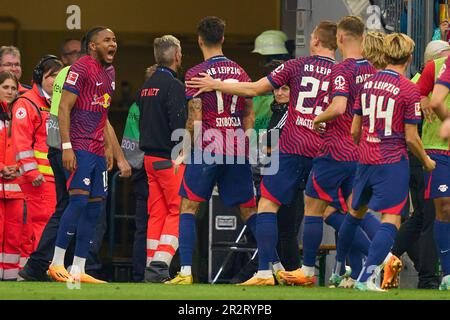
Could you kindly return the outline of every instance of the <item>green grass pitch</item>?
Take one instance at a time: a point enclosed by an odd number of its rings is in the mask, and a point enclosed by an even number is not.
[[[101,285],[81,284],[81,288],[71,290],[63,283],[27,282],[0,282],[0,300],[69,300],[73,299],[94,300],[144,300],[268,300],[450,300],[450,291],[396,289],[385,293],[361,292],[350,289],[310,288],[294,287],[242,287],[234,285],[218,285],[200,284],[177,286],[160,284],[128,283],[110,283]]]

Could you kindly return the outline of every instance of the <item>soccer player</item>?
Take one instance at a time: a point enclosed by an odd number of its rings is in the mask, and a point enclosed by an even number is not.
[[[105,149],[109,147],[111,142],[107,139],[110,128],[107,124],[107,113],[115,87],[115,72],[112,64],[117,48],[116,38],[113,32],[105,27],[96,27],[88,32],[86,39],[89,54],[81,58],[71,67],[65,82],[61,99],[58,117],[63,151],[62,158],[64,167],[70,175],[68,179],[69,199],[69,204],[65,210],[60,222],[53,259],[49,269],[49,274],[54,280],[63,282],[76,280],[89,283],[105,283],[85,273],[85,265],[86,259],[101,209],[102,201],[106,196],[107,188],[107,165],[105,157]],[[72,238],[76,232],[76,243],[75,252],[71,274],[64,268],[64,259],[66,250]]]
[[[355,288],[360,290],[383,291],[376,284],[377,267],[382,263],[392,246],[401,221],[401,212],[408,198],[409,186],[409,166],[406,145],[422,163],[427,171],[433,170],[436,164],[425,152],[417,130],[417,125],[421,120],[420,95],[416,86],[403,76],[411,60],[415,42],[405,34],[395,33],[386,36],[384,48],[387,64],[386,69],[377,73],[365,82],[354,108],[354,119],[352,125],[352,136],[358,145],[358,166],[353,189],[352,209],[341,227],[338,245],[345,255],[349,244],[353,239],[354,230],[360,223],[368,208],[382,213],[381,224],[372,242],[368,256]],[[382,288],[388,288],[390,279],[383,279]],[[399,263],[393,262],[392,267],[399,267]]]
[[[245,160],[248,141],[242,142],[238,135],[242,133],[245,139],[244,131],[253,127],[254,118],[251,100],[216,92],[207,93],[200,95],[200,99],[192,99],[198,90],[191,88],[186,88],[189,112],[186,127],[193,138],[194,121],[201,122],[203,141],[195,141],[194,152],[186,167],[180,190],[182,198],[179,221],[179,247],[181,270],[176,277],[166,283],[173,284],[189,284],[193,282],[191,267],[196,235],[195,216],[201,202],[208,201],[217,182],[221,199],[227,206],[239,206],[242,218],[251,230],[255,230],[256,206],[250,164],[246,161],[240,165],[238,160]],[[217,83],[240,82],[246,82],[251,81],[246,72],[236,63],[223,56],[222,47],[224,39],[225,22],[218,17],[204,17],[198,25],[198,42],[204,57],[204,62],[190,69],[186,74],[186,81],[205,72],[213,75]],[[195,152],[201,152],[202,159],[199,164],[195,158]],[[229,134],[237,136],[238,140],[228,138]],[[239,163],[228,164],[229,159]]]
[[[443,273],[443,277],[439,289],[442,290],[450,290],[450,192],[449,188],[450,178],[450,167],[449,135],[445,134],[445,130],[449,123],[448,117],[450,105],[449,91],[450,87],[450,59],[446,58],[445,62],[440,70],[437,81],[434,86],[430,103],[430,107],[434,111],[438,118],[433,120],[433,123],[423,127],[423,135],[432,147],[427,152],[432,159],[436,161],[436,170],[431,173],[425,175],[425,181],[427,186],[425,197],[433,200],[436,212],[436,218],[434,226],[434,233]],[[444,121],[441,130],[446,141],[439,137],[438,131],[442,121]]]
[[[303,285],[314,281],[315,265],[316,256],[322,239],[324,219],[337,230],[340,230],[345,216],[340,213],[340,209],[347,213],[356,166],[357,157],[356,146],[353,141],[350,132],[352,117],[352,107],[365,79],[366,79],[377,71],[362,55],[361,49],[363,40],[364,24],[359,17],[348,16],[341,19],[337,26],[337,45],[343,56],[344,60],[340,63],[333,66],[331,76],[331,103],[325,111],[314,118],[312,125],[316,131],[322,131],[326,122],[326,129],[322,143],[308,180],[305,195],[305,225],[303,237],[303,265],[301,269],[290,272],[282,273],[285,280]],[[355,244],[360,246],[358,250],[367,255],[370,242],[365,233],[358,229]],[[330,280],[331,286],[339,286],[345,273],[345,262],[342,268],[342,272],[338,275],[333,274]],[[335,208],[331,213],[326,210],[329,205]]]
[[[276,214],[281,204],[289,204],[298,189],[298,185],[302,180],[307,178],[312,165],[312,160],[318,152],[322,141],[320,134],[313,130],[312,123],[315,115],[321,112],[328,105],[328,95],[331,76],[331,69],[335,62],[336,38],[336,24],[329,21],[322,21],[311,34],[310,45],[311,56],[294,59],[288,61],[273,71],[270,75],[252,83],[229,83],[214,81],[211,77],[204,74],[205,78],[195,78],[187,82],[188,86],[201,88],[200,92],[218,90],[228,94],[244,96],[257,96],[285,85],[290,86],[290,102],[287,120],[281,135],[279,145],[279,171],[274,175],[265,175],[261,184],[261,198],[258,205],[258,213],[256,223],[256,236],[259,258],[258,271],[255,276],[242,284],[249,285],[265,285],[273,283],[273,278],[270,269],[270,264],[276,247],[278,234]],[[307,284],[314,283],[309,279]]]

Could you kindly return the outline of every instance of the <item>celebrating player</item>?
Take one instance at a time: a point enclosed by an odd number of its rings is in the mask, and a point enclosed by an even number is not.
[[[337,26],[337,45],[343,56],[344,61],[333,66],[331,77],[331,103],[326,110],[314,119],[313,126],[316,131],[322,131],[325,123],[327,123],[324,139],[317,157],[314,161],[312,170],[307,183],[305,203],[305,226],[303,238],[304,254],[302,269],[283,273],[283,277],[287,280],[302,285],[308,283],[308,279],[314,279],[315,261],[318,249],[322,240],[323,226],[323,217],[339,231],[345,217],[337,210],[341,209],[347,212],[357,162],[356,146],[353,141],[350,132],[352,117],[352,107],[364,80],[376,72],[375,68],[362,56],[361,49],[363,38],[364,24],[360,18],[353,16],[348,16],[341,19]],[[362,251],[367,254],[370,243],[366,234],[358,230],[355,243],[361,244]],[[338,286],[343,279],[345,272],[345,262],[342,269],[342,273],[338,275],[333,274],[330,281],[333,286]],[[325,210],[330,204],[335,208],[331,214]]]
[[[328,21],[323,21],[316,27],[311,35],[310,44],[311,56],[290,60],[273,71],[269,76],[252,83],[229,83],[214,81],[209,75],[202,78],[195,78],[187,82],[188,86],[201,88],[200,92],[214,90],[218,90],[228,94],[233,94],[243,96],[257,96],[285,85],[290,87],[290,103],[286,123],[281,135],[279,145],[280,151],[278,172],[274,175],[264,175],[261,187],[261,197],[258,207],[258,213],[256,225],[256,236],[259,258],[258,273],[243,285],[264,285],[273,283],[272,274],[269,267],[277,244],[277,219],[276,214],[281,204],[289,204],[292,200],[295,191],[302,180],[306,180],[312,165],[312,160],[316,155],[322,140],[319,133],[313,130],[312,122],[316,114],[320,113],[327,105],[329,87],[331,75],[331,69],[335,62],[336,38],[336,24]],[[308,279],[308,284],[313,284],[312,280]]]
[[[382,291],[376,284],[376,269],[384,260],[392,246],[401,221],[400,214],[408,199],[409,185],[409,165],[406,144],[423,164],[427,171],[434,170],[435,162],[426,154],[417,131],[417,123],[421,122],[420,97],[417,87],[407,79],[403,75],[412,59],[411,55],[414,49],[414,40],[403,34],[396,33],[386,36],[384,50],[388,65],[385,70],[379,72],[366,81],[354,109],[355,114],[352,126],[352,136],[359,145],[358,150],[359,162],[354,184],[351,214],[347,216],[340,233],[338,245],[344,256],[348,249],[348,244],[352,242],[355,228],[359,225],[368,208],[382,213],[381,224],[372,242],[367,259],[355,287],[360,290]],[[385,279],[381,288],[388,288],[390,279]],[[399,267],[399,263],[395,260],[391,267]]]
[[[193,284],[191,265],[196,236],[195,215],[201,202],[208,201],[217,182],[221,200],[228,206],[240,206],[241,216],[253,233],[255,229],[256,207],[250,164],[245,160],[248,143],[243,130],[253,128],[254,117],[251,100],[217,92],[201,94],[199,99],[192,99],[194,95],[198,94],[198,90],[191,88],[186,88],[189,112],[186,127],[195,143],[191,161],[187,164],[180,191],[182,198],[179,222],[179,249],[181,265],[181,270],[175,278],[166,283],[171,284]],[[205,72],[214,75],[216,83],[241,82],[251,81],[246,72],[236,63],[225,57],[222,52],[225,24],[219,17],[206,17],[199,22],[198,29],[198,42],[204,57],[204,62],[190,69],[186,74],[186,81]],[[194,122],[201,123],[201,128],[203,140],[194,138]],[[240,132],[244,138],[246,142],[239,144],[239,138],[235,142],[235,136],[239,137]],[[196,162],[196,152],[202,155],[200,163]]]
[[[53,260],[49,268],[49,274],[54,280],[63,282],[76,280],[89,283],[105,283],[85,273],[85,263],[91,241],[99,215],[101,211],[102,201],[106,196],[107,188],[107,166],[105,156],[105,149],[109,147],[108,130],[112,130],[107,125],[107,113],[115,86],[115,72],[112,64],[117,48],[116,38],[113,32],[105,27],[96,27],[88,32],[86,39],[89,54],[81,58],[71,67],[66,79],[60,103],[60,108],[58,118],[59,122],[63,153],[62,157],[64,166],[70,176],[68,180],[69,197],[69,204],[62,216],[58,232]],[[76,232],[76,244],[72,270],[70,275],[64,267],[65,253],[70,241]]]

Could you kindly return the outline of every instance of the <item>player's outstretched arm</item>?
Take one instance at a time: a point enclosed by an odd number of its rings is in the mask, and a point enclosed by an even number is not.
[[[449,89],[447,86],[437,83],[436,83],[434,87],[431,99],[429,106],[435,113],[438,116],[441,121],[443,121],[447,118],[448,114],[448,109],[446,103],[446,98],[449,93]]]
[[[265,93],[273,90],[274,88],[267,78],[267,77],[262,78],[256,82],[245,82],[233,83],[217,80],[219,79],[214,79],[206,73],[200,73],[199,75],[203,77],[195,77],[188,81],[186,81],[186,86],[199,89],[195,96],[196,96],[204,92],[214,91],[212,90],[220,91],[227,94],[240,96],[247,97],[253,97],[261,95]]]
[[[426,171],[432,171],[436,165],[435,161],[430,158],[426,153],[423,146],[422,142],[418,134],[417,125],[413,124],[405,123],[405,136],[406,142],[408,146],[414,155],[420,160],[424,167]]]
[[[351,130],[351,134],[354,142],[356,145],[359,145],[360,140],[362,131],[362,116],[355,114],[353,118]]]
[[[328,122],[337,118],[345,113],[347,105],[347,100],[348,100],[346,96],[335,96],[332,100],[331,104],[327,108],[324,112],[315,117],[313,122],[313,126],[314,130],[319,132],[323,131],[321,123]]]
[[[67,170],[71,172],[75,170],[76,166],[76,157],[74,152],[70,143],[70,115],[71,111],[75,104],[78,96],[70,91],[63,89],[60,102],[58,114],[58,120],[63,151],[62,154],[63,165]]]

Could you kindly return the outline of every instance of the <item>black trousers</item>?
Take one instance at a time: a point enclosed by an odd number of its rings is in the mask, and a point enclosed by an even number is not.
[[[419,161],[410,153],[410,190],[413,208],[412,216],[401,225],[396,238],[392,251],[393,255],[400,256],[406,252],[413,262],[414,266],[418,273],[419,279],[418,288],[424,288],[438,284],[438,277],[436,273],[436,267],[438,259],[434,238],[433,231],[435,216],[435,209],[432,200],[424,200],[424,194],[425,186],[422,167]]]
[[[146,265],[147,253],[146,249],[147,233],[148,212],[147,207],[147,202],[149,194],[148,189],[147,175],[145,169],[143,168],[138,170],[134,170],[131,177],[136,201],[135,220],[136,230],[135,230],[133,246],[133,256],[132,260],[133,266],[133,274],[132,272],[133,281],[140,282],[144,280],[144,274]]]
[[[66,187],[66,179],[62,163],[62,152],[54,148],[49,148],[48,158],[54,174],[56,190],[57,200],[56,210],[49,220],[43,232],[37,248],[30,256],[25,268],[29,272],[33,274],[45,274],[53,257],[55,244],[60,220],[69,202],[69,194]],[[96,233],[91,246],[89,254],[86,261],[86,272],[94,276],[99,272],[102,266],[98,257],[106,227],[106,206],[104,201],[102,208],[102,213],[96,228]],[[73,244],[67,249],[66,260],[66,265],[72,264],[72,257],[74,248]]]

